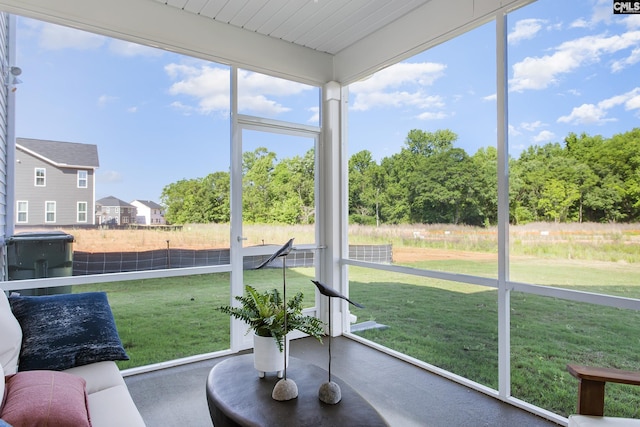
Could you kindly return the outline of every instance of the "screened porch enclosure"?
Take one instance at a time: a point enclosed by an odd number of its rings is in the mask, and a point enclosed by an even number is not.
[[[200,61],[228,87],[228,105],[222,131],[215,130],[215,144],[202,140],[202,150],[187,153],[228,159],[229,218],[222,231],[231,255],[226,265],[31,280],[0,283],[2,290],[74,285],[74,291],[104,289],[109,293],[126,345],[143,362],[121,365],[131,385],[152,373],[247,351],[252,345],[245,326],[213,309],[242,294],[246,282],[267,287],[280,282],[281,271],[273,268],[265,276],[246,269],[248,257],[267,256],[288,238],[295,238],[295,250],[314,252],[313,265],[286,269],[293,291],[304,290],[306,312],[330,323],[348,352],[378,352],[403,362],[403,369],[419,368],[534,415],[562,425],[575,402],[563,363],[574,355],[597,354],[593,362],[638,366],[634,355],[640,295],[632,286],[640,276],[636,260],[607,271],[596,263],[570,264],[576,245],[558,256],[564,260],[549,267],[544,254],[527,252],[527,236],[547,232],[516,229],[510,191],[518,184],[511,176],[512,152],[509,115],[527,112],[526,94],[511,94],[509,86],[516,61],[509,56],[508,34],[516,22],[536,18],[535,4],[551,0],[471,1],[434,0],[351,2],[343,10],[338,1],[267,2],[261,8],[252,2],[124,0],[105,2],[94,0],[0,0],[0,11],[165,51]],[[481,158],[487,168],[471,168],[466,182],[485,180],[492,191],[484,193],[482,222],[486,229],[469,234],[453,227],[429,228],[435,217],[422,216],[424,221],[410,230],[380,222],[366,243],[387,244],[392,240],[393,263],[372,262],[350,255],[350,246],[360,243],[359,226],[350,222],[352,202],[359,197],[361,217],[382,218],[375,193],[367,183],[354,191],[350,161],[357,150],[351,145],[367,120],[357,116],[364,85],[376,83],[384,71],[423,52],[429,64],[436,64],[444,51],[480,40],[476,57],[449,68],[461,88],[470,70],[494,91],[458,117],[484,145],[474,157],[458,151],[448,158]],[[262,165],[271,171],[280,165],[273,159],[284,160],[299,175],[312,176],[313,185],[295,187],[301,212],[294,227],[282,226],[276,236],[256,227],[277,213],[280,223],[290,221],[292,209],[280,198],[278,211],[266,211],[263,195],[270,194],[268,183],[246,165]],[[266,79],[274,86],[291,84],[312,109],[314,119],[303,117],[301,104],[280,116],[247,111],[248,98],[243,96],[256,81]],[[154,318],[172,315],[180,320],[159,335],[171,336],[160,361],[145,352],[145,338],[130,332],[141,325],[153,332]],[[311,278],[322,281],[365,306],[361,311],[342,301],[323,298],[310,283]],[[562,402],[543,396],[532,399],[525,385],[538,381],[547,389],[558,387]],[[626,345],[616,350],[616,339],[607,340],[607,351],[599,351],[596,341],[612,329]],[[299,352],[317,360],[323,350],[299,341]],[[444,156],[424,170],[452,172]],[[442,255],[446,250],[457,253],[480,252],[479,256],[451,260]],[[493,118],[489,125],[476,119],[478,109],[491,109]],[[13,217],[6,215],[5,237],[14,234]],[[634,239],[632,230],[604,240]],[[17,203],[10,187],[7,191],[7,210]],[[188,349],[181,348],[184,330],[189,330]],[[638,393],[623,391],[623,397],[640,401]],[[374,323],[373,328],[356,329],[353,324]],[[154,311],[159,300],[170,309]],[[185,289],[165,291],[179,282]],[[464,206],[464,196],[451,204]],[[138,314],[132,301],[145,308]],[[9,95],[15,104],[19,92]],[[278,9],[275,2],[291,8]]]

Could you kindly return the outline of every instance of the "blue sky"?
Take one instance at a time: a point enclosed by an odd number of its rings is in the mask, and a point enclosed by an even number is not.
[[[100,158],[95,195],[99,198],[111,195],[126,201],[145,199],[159,201],[163,186],[179,180],[195,178],[229,168],[228,67],[32,20],[18,18],[17,63],[23,70],[17,90],[16,135],[22,137],[97,144]],[[609,136],[640,126],[640,15],[613,15],[611,0],[542,0],[509,14],[509,151],[515,158],[528,146],[562,141],[569,132]],[[495,23],[489,23],[351,86],[349,104],[349,150],[351,154],[367,148],[378,161],[399,151],[410,129],[432,131],[449,128],[459,136],[456,144],[472,156],[479,148],[496,145]],[[240,76],[240,106],[243,113],[314,125],[318,123],[318,89],[243,71]],[[309,148],[309,144],[273,138],[252,140],[248,148],[264,145],[284,157],[301,154]]]

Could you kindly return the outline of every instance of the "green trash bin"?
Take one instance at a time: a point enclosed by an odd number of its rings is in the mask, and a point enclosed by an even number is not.
[[[8,280],[17,280],[72,276],[73,270],[73,246],[74,236],[60,231],[52,231],[50,232],[27,232],[19,233],[10,237],[6,240],[7,248]],[[23,290],[16,290],[22,295],[34,296],[67,293],[71,293],[71,285]]]

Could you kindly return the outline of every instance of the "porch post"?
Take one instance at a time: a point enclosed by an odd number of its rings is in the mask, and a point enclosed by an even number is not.
[[[243,294],[243,270],[242,237],[243,233],[242,224],[242,143],[241,132],[238,122],[238,72],[237,67],[231,67],[230,72],[230,161],[231,168],[230,185],[230,262],[231,266],[230,283],[230,304],[235,307],[239,304],[234,298],[234,296]],[[245,338],[245,323],[230,316],[230,346],[232,351],[239,351],[250,347]]]
[[[323,86],[322,105],[322,131],[319,144],[317,177],[318,185],[317,215],[318,227],[318,242],[321,249],[318,252],[319,263],[317,269],[320,281],[344,294],[348,292],[348,287],[342,273],[340,262],[346,248],[346,199],[344,192],[346,176],[343,153],[342,88],[338,82],[328,82]],[[316,300],[319,318],[328,323],[329,304],[332,304],[332,335],[336,336],[342,334],[345,315],[348,309],[346,302],[338,298],[328,298],[316,292]]]
[[[499,12],[496,17],[496,57],[497,73],[496,77],[497,85],[497,112],[498,194],[498,370],[499,396],[503,399],[508,399],[511,395],[510,339],[510,296],[511,288],[508,283],[510,279],[509,274],[509,173],[508,134],[508,82],[507,39],[507,15],[503,12]]]

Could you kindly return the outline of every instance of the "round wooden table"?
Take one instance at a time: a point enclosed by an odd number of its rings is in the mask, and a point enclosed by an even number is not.
[[[378,412],[361,396],[352,388],[334,375],[330,378],[340,386],[342,398],[340,402],[334,405],[325,404],[318,399],[318,391],[321,385],[328,380],[328,373],[323,369],[299,359],[291,357],[287,371],[287,378],[294,381],[298,388],[298,398],[283,402],[274,400],[271,394],[278,379],[275,373],[260,379],[253,365],[253,354],[232,357],[214,366],[207,379],[206,391],[210,414],[215,427],[238,426],[262,426],[266,427],[281,426],[301,427],[336,426],[363,426],[371,427],[388,425]]]

